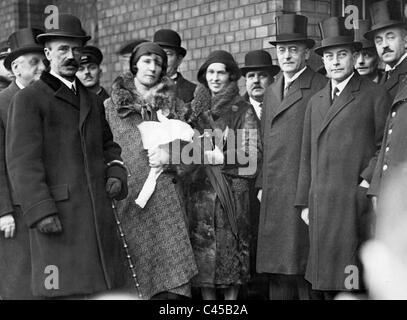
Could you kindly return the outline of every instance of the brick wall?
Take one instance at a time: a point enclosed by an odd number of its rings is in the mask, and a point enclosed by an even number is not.
[[[66,12],[74,14],[80,18],[86,31],[93,37],[90,43],[99,46],[105,56],[102,68],[104,72],[102,83],[108,89],[113,81],[120,73],[121,65],[116,52],[123,43],[136,38],[143,38],[151,40],[155,31],[161,28],[170,28],[179,32],[183,40],[182,44],[188,51],[180,70],[186,77],[195,82],[198,69],[208,55],[212,50],[221,49],[230,51],[241,66],[244,61],[244,56],[248,51],[263,48],[269,50],[275,59],[275,49],[268,43],[275,34],[275,16],[285,12],[296,12],[309,16],[309,35],[318,40],[319,34],[317,23],[330,14],[332,0],[193,0],[73,0],[69,1],[59,0],[31,0],[29,14],[32,25],[43,25],[45,6],[49,4],[57,5],[60,12]],[[10,1],[0,0],[0,20],[2,24],[6,20],[5,28],[0,31],[0,40],[15,30],[18,25],[22,25],[27,18],[26,0],[16,0]],[[311,60],[311,65],[316,66],[321,64],[319,57],[312,55]]]

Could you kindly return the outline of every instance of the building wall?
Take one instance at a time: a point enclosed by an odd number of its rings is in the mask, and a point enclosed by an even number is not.
[[[161,28],[170,28],[179,32],[183,40],[182,44],[188,51],[181,68],[183,75],[195,82],[198,68],[212,50],[223,49],[231,52],[239,64],[243,64],[245,55],[248,51],[263,48],[269,50],[275,59],[274,48],[268,43],[275,34],[275,17],[281,13],[294,12],[309,16],[309,35],[318,40],[317,22],[330,15],[332,0],[193,0],[73,0],[69,1],[59,0],[0,0],[0,22],[6,21],[6,27],[0,31],[1,40],[19,27],[27,26],[29,20],[32,25],[43,26],[45,5],[50,4],[56,5],[60,12],[68,12],[74,14],[80,18],[86,31],[93,37],[90,43],[99,46],[104,55],[103,68],[104,72],[102,83],[108,89],[121,70],[121,64],[116,53],[123,43],[136,38],[152,39],[154,32]],[[314,55],[311,59],[311,65],[316,66],[321,64],[320,59]],[[27,3],[29,3],[29,12],[27,15]]]

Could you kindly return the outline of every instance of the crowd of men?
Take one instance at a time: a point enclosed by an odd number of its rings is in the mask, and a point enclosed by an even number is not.
[[[360,20],[356,30],[347,28],[344,17],[332,17],[320,22],[321,40],[319,47],[307,34],[308,18],[297,14],[282,14],[276,18],[276,39],[270,42],[276,49],[278,65],[274,65],[270,53],[261,49],[248,52],[241,70],[246,82],[245,98],[252,106],[261,129],[262,145],[262,163],[256,179],[251,184],[252,279],[243,294],[272,299],[331,299],[340,291],[365,292],[359,250],[363,243],[374,235],[375,214],[387,176],[407,160],[407,81],[407,26],[402,13],[391,9],[387,0],[370,5],[370,20]],[[114,142],[111,131],[104,117],[103,101],[110,96],[101,84],[103,54],[97,47],[85,45],[89,39],[77,18],[71,15],[60,15],[59,29],[41,30],[27,28],[16,31],[8,39],[9,47],[0,51],[0,81],[4,88],[0,93],[0,267],[0,297],[7,299],[24,299],[84,296],[120,287],[120,248],[111,201],[125,199],[127,192],[127,172],[120,155],[120,146]],[[186,54],[178,32],[161,28],[151,40],[165,49],[168,59],[167,75],[176,83],[176,95],[186,103],[194,98],[195,84],[185,79],[178,70]],[[128,58],[135,47],[146,40],[139,39],[125,45],[118,53],[125,69],[129,67]],[[47,266],[59,267],[58,291],[47,288]],[[312,50],[322,58],[324,68],[317,72],[307,65]],[[349,267],[356,267],[361,276],[349,284]]]

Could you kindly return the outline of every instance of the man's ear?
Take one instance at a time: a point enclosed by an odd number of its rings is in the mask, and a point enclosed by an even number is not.
[[[19,73],[18,68],[18,63],[15,59],[13,62],[12,60],[11,66],[11,70],[14,75],[16,76],[20,75],[17,73]]]

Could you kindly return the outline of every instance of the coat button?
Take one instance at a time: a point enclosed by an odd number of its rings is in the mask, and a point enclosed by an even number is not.
[[[383,171],[386,171],[388,168],[388,166],[386,165],[383,166]]]
[[[396,115],[396,112],[392,112],[391,116],[392,116],[393,119]]]
[[[391,128],[388,132],[389,136],[390,135],[392,134],[392,130]]]
[[[388,147],[386,147],[385,151],[386,153],[389,152],[390,148]]]
[[[177,184],[177,179],[175,178],[173,178],[172,181],[173,184]]]

